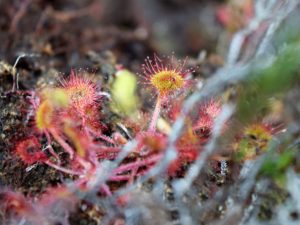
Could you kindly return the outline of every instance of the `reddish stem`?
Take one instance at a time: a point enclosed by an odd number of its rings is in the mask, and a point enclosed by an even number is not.
[[[148,131],[153,132],[157,129],[156,128],[157,123],[160,113],[161,109],[161,105],[162,99],[160,95],[157,98],[156,104],[155,107],[151,121],[149,127]]]
[[[108,196],[112,196],[112,194],[108,185],[107,184],[103,184],[101,187],[101,190]]]
[[[52,129],[53,130],[50,130],[51,133],[55,140],[63,147],[65,151],[69,153],[71,159],[75,158],[74,157],[74,151],[69,144],[67,144],[65,140],[58,135],[56,131]]]
[[[120,175],[110,176],[109,179],[111,181],[128,181],[132,178],[132,174],[128,174],[124,175]],[[146,173],[145,171],[141,171],[141,172],[134,174],[137,176],[141,176],[145,174]]]
[[[50,154],[51,152],[51,155],[55,157],[59,164],[61,164],[61,163],[60,159],[58,155],[54,150],[51,144],[51,139],[50,135],[46,130],[44,133],[46,137],[47,141],[47,149],[48,147]]]
[[[147,166],[156,162],[160,159],[161,159],[162,155],[158,154],[160,155],[154,155],[147,158],[146,159],[135,162],[130,163],[120,166],[113,171],[114,174],[117,174],[132,170],[136,168],[138,168],[142,166]]]

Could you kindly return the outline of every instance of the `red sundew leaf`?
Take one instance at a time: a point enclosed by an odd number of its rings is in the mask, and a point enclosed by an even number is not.
[[[145,59],[145,63],[141,66],[144,74],[143,78],[146,84],[148,84],[153,87],[154,90],[162,97],[168,97],[173,95],[174,93],[187,87],[187,83],[186,76],[192,71],[184,68],[186,63],[187,58],[182,62],[178,60],[176,63],[173,54],[168,63],[166,60],[159,58],[155,53],[152,59],[149,57]]]
[[[254,14],[253,0],[246,0],[244,1],[240,1],[232,4],[228,4],[220,6],[217,10],[216,15],[217,18],[223,26],[232,31],[234,31],[246,25],[253,16]]]
[[[87,106],[96,104],[96,101],[99,100],[100,96],[97,91],[97,85],[90,80],[82,76],[77,75],[72,69],[69,79],[64,80],[60,83],[62,83],[62,87],[66,92],[67,96],[69,97],[71,102],[71,106],[75,107],[78,111],[83,110],[87,107]]]
[[[24,162],[27,164],[34,164],[35,162],[47,160],[45,159],[47,158],[44,152],[42,152],[41,147],[41,145],[38,140],[35,136],[31,136],[21,141],[16,145],[15,150],[16,153],[22,160]]]
[[[214,121],[221,112],[221,106],[220,102],[213,100],[211,100],[201,105],[199,111],[198,116],[199,114],[198,119],[193,127],[193,129],[194,131],[199,130],[206,130],[211,131],[213,127],[214,123]]]
[[[177,147],[177,158],[169,165],[168,170],[168,174],[171,176],[175,176],[180,172],[184,165],[188,164],[186,163],[191,163],[195,161],[201,152],[202,148],[201,143],[188,144],[189,140],[184,140],[185,143],[180,142],[182,143],[177,144],[176,149]]]
[[[229,26],[231,19],[231,17],[230,12],[231,14],[229,7],[225,6],[221,6],[217,11],[217,17],[220,22],[225,26]]]

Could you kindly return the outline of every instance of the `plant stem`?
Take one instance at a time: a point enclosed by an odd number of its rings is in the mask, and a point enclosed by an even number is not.
[[[155,163],[161,159],[162,157],[162,155],[160,154],[156,155],[150,156],[149,157],[143,160],[138,161],[130,163],[123,165],[120,166],[113,171],[114,174],[117,174],[129,171],[142,166],[147,166]]]
[[[50,130],[50,132],[54,138],[64,149],[67,153],[69,153],[71,159],[75,158],[74,157],[74,151],[70,145],[68,144],[67,143],[64,139],[59,136],[55,130]]]
[[[61,164],[61,161],[58,155],[54,150],[51,144],[51,138],[49,133],[47,132],[49,131],[46,131],[44,132],[47,140],[47,149],[48,147],[50,154],[51,152],[51,155],[55,157],[58,162],[58,164]]]
[[[158,119],[160,114],[161,106],[162,99],[160,95],[159,97],[158,95],[157,100],[153,114],[148,131],[153,132],[156,130],[156,127]]]

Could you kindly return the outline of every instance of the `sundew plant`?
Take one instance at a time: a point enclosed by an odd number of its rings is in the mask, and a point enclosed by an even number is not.
[[[77,10],[61,11],[50,4],[45,8],[33,34],[31,49],[17,55],[11,64],[0,58],[0,105],[3,109],[0,115],[0,224],[13,225],[134,224],[237,224],[249,225],[272,224],[298,224],[300,208],[299,187],[299,111],[300,31],[298,27],[300,2],[295,0],[259,1],[232,1],[215,5],[214,15],[223,34],[219,41],[221,47],[213,53],[198,48],[199,55],[178,52],[162,55],[164,42],[146,41],[152,37],[142,27],[131,32],[122,30],[133,25],[127,17],[114,20],[114,26],[104,25],[110,11],[119,10],[124,6],[104,1],[93,1]],[[27,0],[12,7],[8,2],[5,6],[10,13],[16,12],[7,31],[13,38],[22,33],[21,27],[29,14],[42,6]],[[70,21],[77,21],[89,27],[97,20],[101,21],[101,31],[94,27],[88,31],[83,25],[80,33]],[[165,1],[162,5],[170,10],[183,5],[176,1]],[[60,32],[64,33],[67,23],[80,37],[70,33],[60,40]],[[95,43],[91,51],[84,41],[101,39],[105,44]],[[80,59],[88,64],[84,69],[77,67],[75,61]],[[42,34],[46,31],[52,32],[47,46]],[[176,39],[170,34],[166,39],[176,47]],[[65,74],[53,69],[52,65],[60,65]],[[133,10],[142,3],[133,3],[128,9]],[[13,49],[17,46],[7,42],[7,49]],[[136,10],[136,19],[143,21]],[[186,1],[193,5],[197,1]]]

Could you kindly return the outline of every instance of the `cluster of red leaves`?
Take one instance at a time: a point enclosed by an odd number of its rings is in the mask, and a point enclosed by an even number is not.
[[[253,0],[237,1],[233,0],[230,4],[225,4],[220,7],[217,11],[217,17],[221,24],[226,27],[229,32],[234,32],[240,29],[246,25],[253,16],[254,14],[254,9]]]
[[[37,96],[33,96],[31,101],[35,109],[35,120],[37,131],[24,140],[20,141],[16,146],[15,151],[25,163],[30,164],[41,162],[67,173],[92,177],[102,160],[111,160],[117,157],[123,146],[127,143],[127,139],[117,132],[112,134],[112,138],[102,135],[103,123],[100,122],[99,109],[101,105],[101,96],[98,91],[98,87],[91,80],[75,74],[73,70],[69,78],[61,82],[61,86],[42,90]],[[157,108],[153,111],[153,116],[148,130],[140,130],[134,135],[139,143],[127,159],[114,171],[109,179],[113,181],[131,181],[144,174],[156,164],[163,156],[169,136],[156,130],[156,123],[159,116],[160,104],[156,104]],[[194,161],[198,156],[211,131],[214,120],[220,112],[220,104],[212,100],[199,107],[197,119],[193,121],[187,121],[186,130],[177,142],[178,159],[169,166],[169,175],[175,176],[178,171],[186,164]],[[187,89],[185,77],[188,70],[183,69],[184,64],[164,66],[164,62],[156,56],[153,61],[146,59],[147,64],[143,68],[147,74],[146,78],[158,92],[158,103],[163,98],[167,104],[170,99],[170,95],[174,96],[177,89]],[[61,167],[61,159],[56,150],[52,146],[53,141],[57,142],[69,156],[69,162],[67,167]],[[180,110],[180,104],[173,104],[168,116],[171,120],[175,120]],[[46,146],[42,149],[41,143],[44,139],[48,140]]]
[[[15,152],[26,164],[43,163],[65,173],[79,176],[73,184],[81,191],[87,191],[97,178],[97,173],[101,170],[103,161],[116,159],[128,140],[119,132],[112,133],[111,137],[104,136],[102,132],[105,126],[99,112],[101,105],[101,96],[97,86],[90,80],[76,74],[72,71],[69,79],[63,80],[61,86],[53,88],[47,88],[31,98],[31,102],[35,111],[34,116],[36,128],[26,139],[20,141],[15,148]],[[140,120],[128,124],[127,128],[131,130],[132,134],[137,142],[136,146],[117,168],[113,169],[108,177],[108,181],[130,184],[137,178],[143,176],[163,158],[167,147],[169,133],[156,128],[160,115],[162,103],[169,105],[169,110],[164,117],[170,123],[174,122],[181,113],[183,98],[178,98],[178,101],[173,100],[177,92],[189,91],[186,79],[187,71],[180,66],[164,66],[164,62],[156,56],[152,62],[148,58],[144,67],[147,82],[157,91],[157,102],[151,118],[145,116]],[[217,100],[209,100],[198,107],[196,116],[186,118],[183,132],[176,142],[177,158],[168,167],[165,175],[174,176],[183,176],[186,166],[193,162],[199,157],[204,146],[210,138],[214,123],[221,110],[221,103]],[[56,204],[61,199],[73,205],[77,200],[67,187],[62,187],[48,191],[39,202],[42,205]],[[8,192],[6,198],[11,198],[12,204],[5,206],[12,208],[21,216],[34,210],[30,205],[23,204],[24,200],[17,195],[10,195]],[[256,126],[252,129],[246,130],[248,136],[254,134],[261,137],[260,145],[265,144],[266,130]],[[109,186],[103,183],[99,190],[103,194],[108,195],[112,194]],[[61,150],[70,155],[67,161],[59,155]],[[61,146],[59,151],[52,146],[54,141]],[[149,128],[145,130],[144,122],[146,118],[149,122]],[[249,142],[249,149],[257,143]],[[46,141],[46,146],[40,145]]]
[[[60,158],[52,146],[53,139],[60,144],[65,151],[69,154],[71,160],[75,161],[70,164],[70,166],[77,164],[84,168],[90,167],[94,157],[91,153],[94,145],[93,141],[96,137],[103,138],[102,131],[104,127],[100,121],[99,109],[101,96],[98,92],[96,85],[88,79],[77,75],[72,71],[68,80],[63,80],[61,87],[51,88],[47,88],[43,90],[36,96],[32,96],[31,101],[35,111],[34,119],[36,128],[32,135],[17,144],[15,151],[25,163],[32,164],[38,161],[45,162],[48,164],[55,165],[46,155],[45,150],[48,150],[49,154],[55,158],[57,163],[56,167],[59,168]],[[41,144],[42,138],[46,138],[47,144],[43,150]]]
[[[68,79],[62,81],[60,86],[52,88],[45,88],[31,97],[30,101],[34,110],[35,127],[26,139],[20,141],[16,144],[15,152],[25,164],[43,163],[65,173],[80,176],[72,183],[81,191],[87,191],[97,178],[97,174],[102,167],[103,160],[115,160],[128,140],[119,132],[112,133],[111,137],[104,136],[102,132],[105,127],[104,120],[100,116],[99,112],[102,98],[97,85],[88,79],[76,74],[72,71]],[[128,126],[138,144],[118,167],[111,171],[108,180],[112,182],[120,182],[124,184],[130,184],[137,178],[144,175],[160,161],[164,156],[168,140],[168,134],[156,129],[157,123],[160,116],[161,104],[170,104],[170,109],[165,118],[172,123],[180,113],[182,101],[171,103],[178,90],[182,91],[188,91],[186,76],[187,71],[180,66],[164,66],[164,62],[156,56],[152,65],[149,60],[146,78],[157,92],[157,103],[151,119],[145,115],[144,119],[149,119],[149,129],[144,129],[144,120],[132,126]],[[166,175],[173,176],[178,176],[182,174],[185,166],[194,161],[199,155],[204,144],[208,140],[213,126],[214,120],[220,112],[220,105],[218,101],[211,100],[199,107],[197,117],[192,120],[187,119],[185,130],[176,143],[177,159],[170,164]],[[73,205],[77,200],[67,187],[63,186],[54,190],[47,191],[39,201],[41,206],[57,204],[61,199]],[[23,200],[12,194],[12,201],[17,203],[11,206],[18,215],[25,217],[36,209],[29,204],[22,206]],[[112,191],[108,185],[102,184],[99,190],[103,195],[111,195]],[[61,156],[62,151],[68,154],[68,158]],[[54,147],[53,142],[59,144],[60,148]],[[28,219],[35,220],[36,216]],[[11,195],[7,194],[7,198]]]

